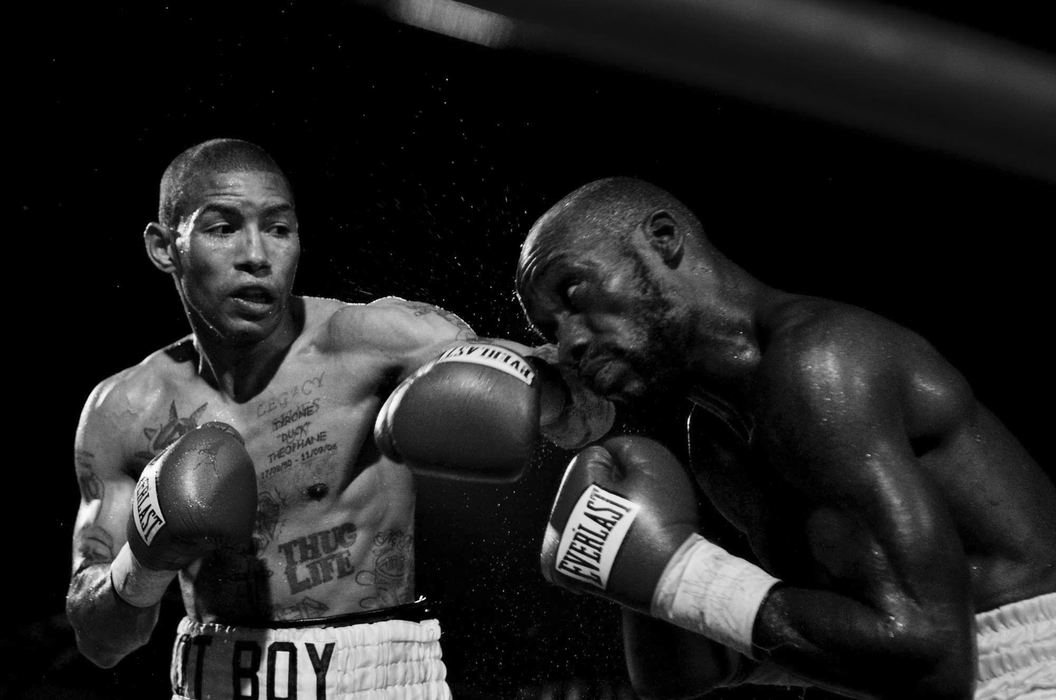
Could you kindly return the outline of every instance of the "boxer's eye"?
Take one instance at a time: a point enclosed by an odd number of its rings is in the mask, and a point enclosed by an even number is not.
[[[215,235],[229,235],[235,232],[235,227],[227,222],[219,222],[206,227],[204,232]]]

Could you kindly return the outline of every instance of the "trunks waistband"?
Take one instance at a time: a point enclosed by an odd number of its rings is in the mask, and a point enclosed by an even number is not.
[[[365,611],[348,613],[327,617],[309,618],[287,621],[271,621],[251,626],[272,629],[295,629],[313,627],[340,627],[381,622],[391,620],[401,620],[413,622],[420,622],[438,617],[438,606],[422,597],[411,603]]]
[[[417,621],[395,618],[391,615],[418,616],[428,609],[424,604],[413,604],[386,611],[388,619],[377,620],[384,615],[355,616],[355,624],[341,624],[353,615],[321,619],[321,625],[277,628],[261,628],[197,622],[186,617],[179,625],[173,651],[171,677],[174,700],[206,700],[235,697],[259,698],[274,697],[325,698],[329,700],[395,700],[412,697],[427,700],[445,700],[451,697],[445,681],[446,672],[439,643],[441,629],[436,619]]]

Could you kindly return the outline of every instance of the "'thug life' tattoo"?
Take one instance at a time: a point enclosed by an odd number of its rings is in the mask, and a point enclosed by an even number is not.
[[[356,524],[350,522],[281,543],[278,548],[285,558],[285,573],[290,592],[296,594],[310,589],[335,579],[350,576],[356,571],[348,548],[356,541],[358,533]]]

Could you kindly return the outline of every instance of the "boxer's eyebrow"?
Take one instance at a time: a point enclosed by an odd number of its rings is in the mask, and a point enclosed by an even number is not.
[[[287,202],[283,202],[265,206],[261,209],[261,215],[271,215],[291,213],[295,213],[295,208],[292,203]]]
[[[229,204],[221,202],[211,202],[202,206],[197,213],[198,217],[208,214],[214,214],[242,216],[242,211],[239,207]]]

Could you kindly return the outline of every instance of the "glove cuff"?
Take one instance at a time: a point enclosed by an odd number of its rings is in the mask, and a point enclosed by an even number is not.
[[[147,608],[159,603],[172,580],[176,577],[177,572],[169,570],[159,571],[145,567],[137,559],[127,542],[121,549],[110,567],[110,577],[113,590],[119,598],[130,605],[140,608]]]
[[[695,533],[687,539],[671,559],[661,576],[653,597],[651,610],[653,615],[730,647],[752,658],[752,635],[755,619],[765,597],[778,580],[754,564],[733,555]]]

